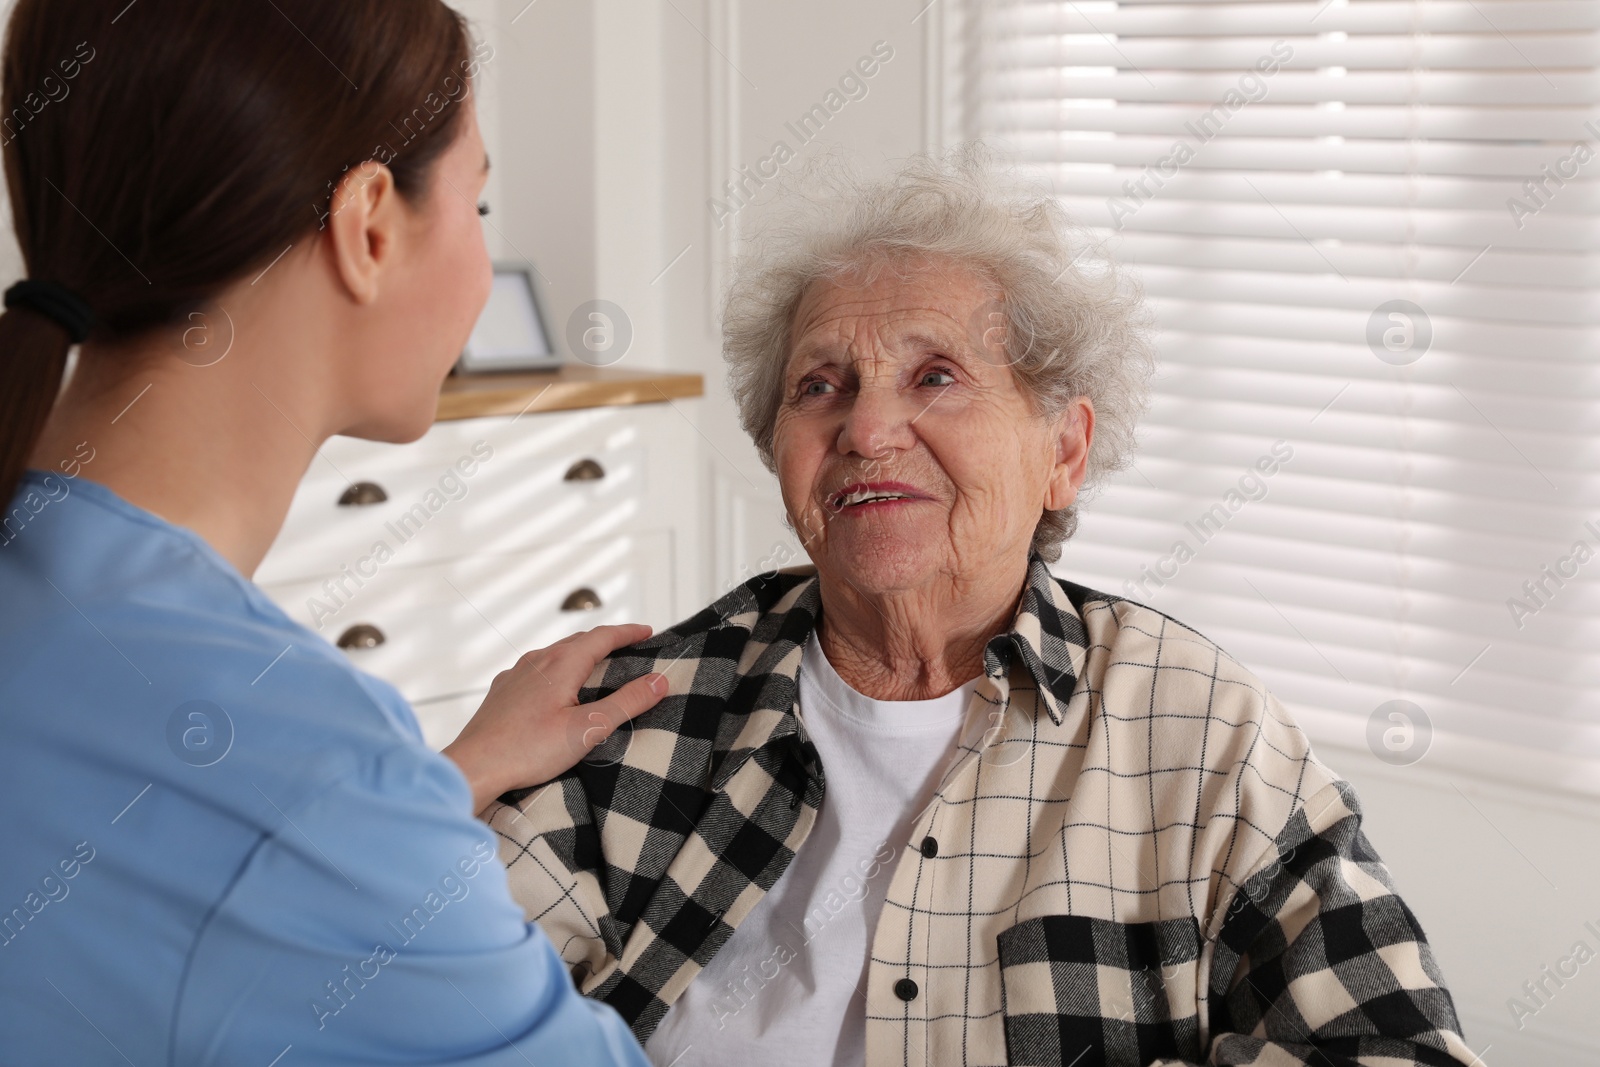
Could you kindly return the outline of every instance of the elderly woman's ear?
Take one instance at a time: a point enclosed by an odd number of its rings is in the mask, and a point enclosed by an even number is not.
[[[1092,441],[1095,417],[1092,402],[1086,395],[1076,398],[1058,418],[1058,432],[1055,438],[1056,458],[1046,490],[1045,509],[1052,511],[1062,510],[1073,504],[1086,477],[1089,452]]]

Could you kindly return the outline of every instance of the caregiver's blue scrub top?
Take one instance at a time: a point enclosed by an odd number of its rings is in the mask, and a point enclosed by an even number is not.
[[[611,1009],[577,995],[554,948],[513,902],[491,832],[471,816],[469,787],[453,763],[424,746],[412,709],[392,687],[353,668],[331,644],[292,621],[198,536],[134,506],[88,479],[29,471],[3,518],[0,565],[0,1063],[296,1067],[314,1064],[647,1065],[632,1036]]]

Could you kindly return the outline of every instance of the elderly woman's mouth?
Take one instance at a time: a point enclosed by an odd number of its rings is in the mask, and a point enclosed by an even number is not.
[[[855,483],[838,491],[829,498],[832,508],[839,512],[857,512],[867,510],[877,510],[886,507],[929,499],[924,493],[909,485],[895,482],[877,482],[873,483]]]

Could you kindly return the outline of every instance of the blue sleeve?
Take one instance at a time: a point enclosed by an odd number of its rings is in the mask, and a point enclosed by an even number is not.
[[[398,745],[363,762],[358,769],[290,808],[279,808],[282,825],[261,838],[204,925],[189,958],[173,1022],[173,1062],[196,1065],[253,1063],[297,1067],[326,1064],[617,1065],[649,1067],[635,1039],[610,1008],[578,995],[554,947],[511,899],[490,830],[471,817],[468,785],[451,763],[420,746]]]

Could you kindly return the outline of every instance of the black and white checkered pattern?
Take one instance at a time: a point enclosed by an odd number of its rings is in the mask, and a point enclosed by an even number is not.
[[[1304,736],[1258,680],[1204,637],[1152,609],[1055,578],[1036,556],[1011,630],[992,639],[956,753],[902,850],[872,942],[866,987],[869,1064],[1233,1064],[1472,1063],[1426,940],[1360,831],[1360,814],[1348,785],[1314,759]],[[642,1041],[784,870],[811,831],[826,785],[797,704],[801,653],[824,608],[821,584],[810,567],[759,575],[687,621],[609,657],[581,694],[594,700],[653,670],[669,676],[669,696],[576,768],[550,785],[509,795],[491,813],[516,897],[561,948],[584,992],[616,1006]]]
[[[1199,954],[1200,931],[1193,917],[1131,924],[1078,915],[1045,915],[1010,927],[997,937],[1003,994],[1006,1045],[1011,1063],[1064,1064],[1080,1059],[1147,1064],[1163,1058],[1197,1060],[1203,1055],[1197,1017],[1193,1013],[1176,1015],[1166,993],[1164,975],[1193,962]]]

